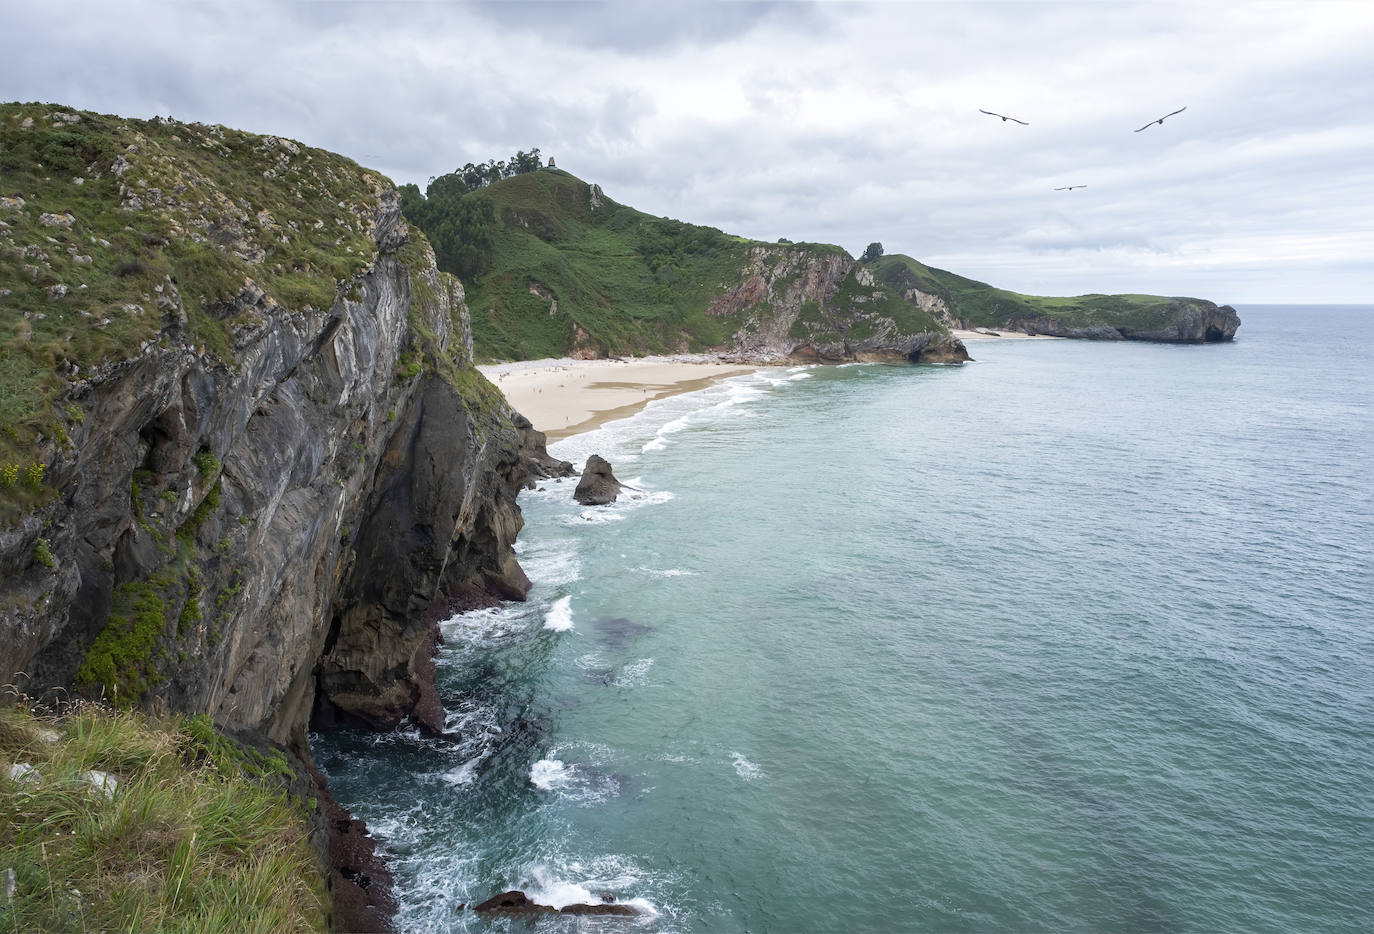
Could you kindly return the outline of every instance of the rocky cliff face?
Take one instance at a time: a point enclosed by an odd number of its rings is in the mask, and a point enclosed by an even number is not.
[[[1101,340],[1135,340],[1174,343],[1215,343],[1233,340],[1241,322],[1234,308],[1200,300],[1179,298],[1172,301],[1164,312],[1163,321],[1140,324],[1089,324],[1076,326],[1050,315],[1032,315],[1009,318],[1003,327],[1028,333],[1073,338]]]
[[[6,372],[42,372],[38,362],[58,346],[57,380],[25,386],[31,418],[5,422],[3,456],[31,456],[35,493],[8,484],[0,540],[0,679],[34,695],[65,691],[155,710],[211,714],[225,730],[264,735],[308,757],[305,732],[312,716],[389,727],[409,718],[431,730],[444,726],[431,683],[437,614],[523,595],[529,585],[510,547],[522,523],[515,498],[534,459],[553,470],[541,440],[472,366],[470,326],[461,285],[437,271],[430,246],[401,219],[396,194],[382,178],[336,156],[286,141],[196,125],[131,121],[32,105],[6,105],[0,110],[7,174],[21,190],[0,228],[0,248],[33,261],[0,289]]]
[[[806,245],[756,246],[749,251],[740,281],[711,303],[706,314],[726,318],[737,326],[732,342],[716,349],[753,360],[874,361],[952,363],[969,359],[961,341],[948,335],[943,324],[919,307],[900,301],[845,252]]]
[[[61,685],[117,703],[212,715],[229,728],[257,730],[301,748],[311,709],[389,727],[411,715],[441,729],[424,677],[436,608],[522,597],[528,584],[510,549],[521,523],[514,496],[524,479],[513,416],[470,364],[461,286],[436,272],[426,250],[402,257],[407,230],[388,194],[376,205],[376,258],[329,311],[287,311],[248,289],[224,313],[260,322],[240,332],[231,367],[166,334],[138,355],[71,386],[70,399],[88,414],[48,472],[62,499],[5,531],[0,548],[6,583],[0,665],[10,681],[35,692]],[[34,559],[42,538],[52,566]]]

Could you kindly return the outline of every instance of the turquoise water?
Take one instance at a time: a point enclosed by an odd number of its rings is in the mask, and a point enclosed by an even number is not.
[[[1191,347],[1051,341],[985,341],[970,346],[978,362],[958,368],[855,366],[770,371],[655,404],[636,417],[554,446],[568,460],[601,452],[641,494],[603,510],[575,505],[570,480],[522,494],[521,560],[536,585],[528,601],[447,621],[439,684],[460,742],[342,732],[315,737],[315,751],[338,796],[380,835],[397,875],[405,930],[508,929],[460,908],[516,886],[551,904],[614,898],[642,906],[647,920],[543,918],[538,930],[735,931],[1368,931],[1374,917],[1374,308],[1241,307],[1244,325],[1235,344]]]

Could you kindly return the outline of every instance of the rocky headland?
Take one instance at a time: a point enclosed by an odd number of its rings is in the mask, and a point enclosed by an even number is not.
[[[7,394],[0,451],[4,501],[0,554],[0,680],[33,697],[84,697],[160,713],[207,714],[224,734],[284,750],[314,796],[330,800],[311,764],[307,732],[312,723],[444,729],[432,681],[438,619],[454,610],[522,598],[529,586],[511,548],[522,522],[515,497],[530,475],[567,470],[543,451],[542,439],[473,367],[470,326],[461,284],[437,270],[429,244],[401,218],[396,192],[385,179],[340,157],[285,140],[190,124],[125,120],[45,105],[0,106],[7,200],[0,214],[0,304]],[[358,887],[363,871],[336,858],[332,885],[356,911],[337,925],[380,923],[384,886]],[[329,808],[311,811],[324,850],[364,852],[357,823]]]

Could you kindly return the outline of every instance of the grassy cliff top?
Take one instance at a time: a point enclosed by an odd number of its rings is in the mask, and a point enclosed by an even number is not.
[[[234,330],[250,324],[251,312],[230,312],[227,302],[247,288],[263,292],[267,302],[293,311],[330,308],[342,284],[371,261],[376,247],[371,237],[379,194],[392,186],[386,178],[343,157],[285,139],[172,120],[137,120],[78,111],[55,104],[0,104],[0,465],[24,461],[40,437],[62,436],[63,420],[76,415],[56,409],[55,401],[68,381],[83,378],[93,369],[133,357],[176,321],[178,294],[187,314],[181,330],[192,345],[232,365]]]
[[[752,243],[725,234],[717,229],[649,215],[613,201],[595,187],[559,169],[542,169],[502,180],[464,197],[490,199],[496,211],[489,270],[467,286],[474,336],[479,355],[491,359],[560,356],[581,342],[598,348],[601,353],[656,353],[702,349],[726,339],[726,326],[704,313],[711,299],[733,282]],[[555,296],[559,311],[550,311]]]
[[[945,300],[953,317],[966,319],[974,327],[997,327],[1018,318],[1045,316],[1054,318],[1072,327],[1085,327],[1097,325],[1124,326],[1139,330],[1149,330],[1166,326],[1173,315],[1173,306],[1180,299],[1161,296],[1128,294],[1120,295],[1091,294],[1072,297],[1049,297],[1026,295],[1003,289],[944,270],[928,266],[906,255],[891,253],[869,264],[875,278],[902,294],[913,288]]]
[[[37,715],[24,708],[0,708],[0,865],[14,870],[15,887],[4,926],[25,931],[123,930],[252,931],[320,931],[326,927],[326,903],[322,876],[309,840],[304,802],[290,800],[278,782],[290,773],[283,757],[242,747],[218,733],[205,717],[161,721],[85,705],[58,717]]]

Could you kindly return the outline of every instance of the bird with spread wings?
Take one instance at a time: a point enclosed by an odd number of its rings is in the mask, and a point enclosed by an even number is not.
[[[980,108],[978,112],[998,117],[1004,122],[1009,121],[1015,122],[1022,125],[1029,125],[1028,122],[1012,117],[1007,116],[984,110]]]
[[[1186,106],[1149,122],[1143,126],[1135,130],[1134,132],[1140,132],[1149,127],[1156,124],[1162,125],[1165,119],[1182,112],[1187,109]]]

